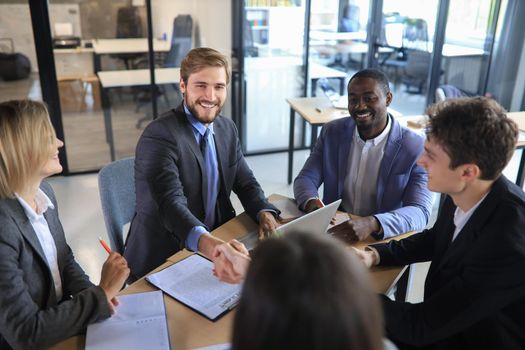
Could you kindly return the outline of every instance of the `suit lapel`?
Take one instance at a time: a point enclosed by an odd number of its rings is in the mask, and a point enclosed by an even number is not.
[[[13,218],[17,224],[19,228],[21,233],[26,240],[33,249],[42,260],[48,266],[43,249],[33,228],[23,209],[16,199],[15,199],[12,207],[13,211]]]
[[[388,116],[392,125],[384,150],[384,152],[380,167],[379,174],[377,182],[377,192],[376,196],[377,200],[376,204],[379,211],[381,211],[383,199],[385,188],[387,181],[391,174],[391,170],[394,163],[396,157],[401,147],[401,143],[402,135],[401,128],[398,122],[388,113]]]
[[[56,293],[50,268],[42,247],[36,233],[33,228],[23,209],[16,199],[15,199],[12,208],[13,210],[13,218],[18,226],[22,235],[31,247],[36,253],[36,254],[42,261],[47,271],[51,289],[48,295],[48,301],[49,305],[53,305],[57,303],[56,298]]]
[[[339,147],[335,146],[338,151],[338,197],[336,198],[341,198],[344,190],[344,182],[348,168],[348,163],[350,154],[350,150],[355,130],[355,125],[350,116],[346,122],[339,140]]]
[[[452,235],[449,235],[444,243],[447,244],[448,249],[446,250],[440,263],[439,267],[451,260],[461,260],[472,244],[477,238],[477,234],[485,224],[485,221],[491,217],[491,213],[495,210],[499,202],[498,198],[501,190],[502,180],[500,177],[494,184],[490,192],[479,206],[474,212],[454,241],[452,243]],[[454,213],[452,213],[451,217],[453,218]]]
[[[217,155],[220,178],[220,185],[224,187],[224,181],[223,176],[225,175],[224,171],[229,168],[228,157],[221,157],[221,152],[218,150],[225,151],[228,149],[230,141],[232,143],[232,138],[225,136],[227,131],[224,129],[223,125],[220,121],[220,117],[217,117],[214,122],[214,139],[216,150],[216,155]],[[215,137],[215,135],[222,135],[219,137]],[[228,154],[227,151],[223,153]]]
[[[207,198],[207,174],[203,156],[200,150],[200,146],[195,137],[193,127],[188,120],[186,115],[182,103],[175,111],[175,117],[181,129],[180,132],[175,130],[173,133],[173,137],[183,139],[182,144],[190,145],[189,147],[196,159],[198,164],[201,171],[201,189],[202,197],[203,211],[205,211]]]

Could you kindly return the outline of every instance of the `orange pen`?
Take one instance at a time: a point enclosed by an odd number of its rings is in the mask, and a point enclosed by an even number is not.
[[[109,254],[113,253],[112,252],[110,248],[106,242],[100,237],[99,236],[99,241],[104,248],[108,253]]]

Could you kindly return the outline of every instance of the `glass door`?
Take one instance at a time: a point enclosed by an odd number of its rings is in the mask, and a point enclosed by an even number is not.
[[[449,9],[447,18],[445,38],[442,54],[442,75],[440,81],[441,90],[436,97],[439,99],[446,98],[446,94],[453,93],[471,95],[482,95],[486,93],[490,94],[490,91],[486,91],[486,79],[488,74],[489,60],[492,51],[499,9],[501,1],[489,0],[449,0]]]
[[[377,42],[378,46],[378,53],[376,54],[377,66],[385,72],[389,77],[394,96],[391,108],[404,115],[415,115],[423,113],[427,105],[427,94],[431,69],[433,48],[439,0],[424,0],[416,2],[408,0],[383,0],[380,23],[381,27]]]
[[[346,84],[349,76],[366,66],[366,56],[368,52],[367,29],[370,4],[370,0],[312,0],[310,22],[309,43],[309,87],[308,91],[310,96],[326,96],[335,101],[338,96],[346,94]]]
[[[245,116],[245,148],[248,153],[262,153],[275,150],[283,150],[287,148],[289,131],[289,106],[286,102],[286,98],[290,97],[301,96],[304,86],[303,80],[304,52],[303,45],[305,10],[305,0],[244,0],[244,12],[241,16],[244,20],[244,57],[242,57],[244,70]]]

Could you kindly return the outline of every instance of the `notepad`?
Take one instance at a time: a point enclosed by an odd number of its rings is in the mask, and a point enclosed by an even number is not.
[[[103,321],[89,325],[87,329],[86,340],[86,350],[142,349],[155,350],[165,350],[170,349],[170,345],[166,317],[163,295],[161,291],[150,292],[124,295],[118,297],[120,303],[116,310],[116,314],[109,318]]]
[[[147,276],[146,280],[164,292],[183,304],[209,319],[215,321],[236,306],[240,297],[242,288],[242,284],[229,284],[218,280],[213,274],[213,263],[209,260],[197,254],[194,254],[156,273]]]

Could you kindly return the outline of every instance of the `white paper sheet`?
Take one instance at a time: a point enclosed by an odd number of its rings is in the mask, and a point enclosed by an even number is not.
[[[148,281],[159,288],[167,294],[210,319],[214,320],[222,314],[232,309],[237,303],[240,297],[242,288],[242,284],[230,284],[219,281],[212,273],[213,263],[198,254],[194,254],[178,262],[163,270],[146,277]]]
[[[89,325],[87,329],[86,340],[86,350],[142,349],[155,350],[163,350],[170,349],[170,346],[163,295],[161,291],[150,292],[124,295],[118,297],[120,303],[116,310],[116,314],[109,318],[103,321]]]

